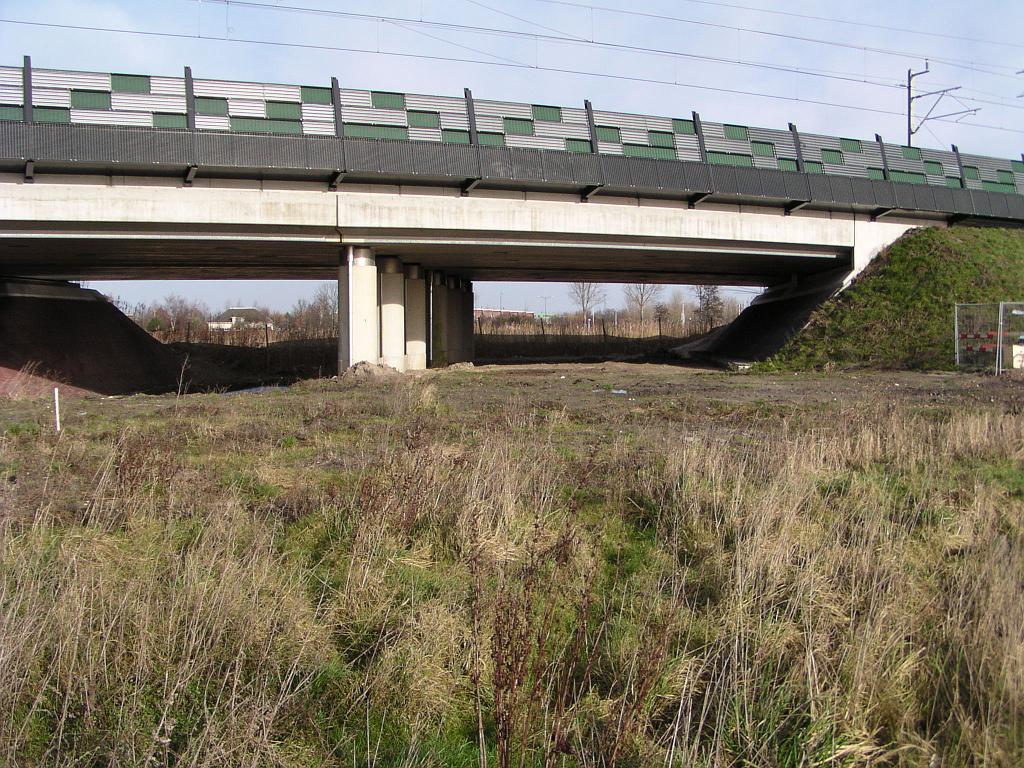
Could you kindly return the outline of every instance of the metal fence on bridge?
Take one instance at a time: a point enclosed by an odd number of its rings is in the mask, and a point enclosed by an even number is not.
[[[982,371],[990,371],[998,375],[1008,371],[1024,371],[1024,302],[1002,302],[998,303],[967,303],[955,305],[954,329],[955,359],[957,366]]]

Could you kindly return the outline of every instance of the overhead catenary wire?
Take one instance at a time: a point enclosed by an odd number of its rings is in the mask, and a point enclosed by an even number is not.
[[[936,53],[900,51],[790,33],[779,32],[689,18],[645,11],[625,9],[587,3],[580,3],[569,0],[532,0],[543,4],[565,6],[588,10],[701,26],[810,43],[884,55],[923,60],[927,59],[972,71],[1015,80],[1015,66],[946,57]],[[219,2],[235,2],[235,0],[213,0]],[[990,71],[996,69],[1005,71],[1005,73]]]
[[[368,21],[381,21],[401,25],[408,29],[412,24],[459,32],[534,40],[572,45],[585,45],[637,53],[696,60],[826,78],[890,88],[902,88],[900,84],[894,81],[870,80],[852,73],[815,69],[692,53],[683,51],[580,38],[575,36],[559,36],[484,26],[406,17],[314,8],[292,5],[270,4],[245,0],[202,0],[207,3],[231,5],[253,9],[308,14]],[[484,8],[493,9],[481,3],[473,3]],[[452,41],[446,40],[449,44],[459,45]]]
[[[1024,44],[942,33],[919,29],[817,15],[784,10],[724,2],[720,0],[676,0],[682,3],[747,11],[783,17],[837,24],[930,37],[1014,48],[1024,50]],[[569,1],[558,4],[589,8],[590,6]]]
[[[532,70],[629,82],[644,83],[796,103],[894,116],[902,116],[903,112],[874,107],[740,89],[724,88],[710,85],[603,72],[596,72],[569,68],[526,64],[399,51],[376,50],[371,48],[267,40],[124,28],[0,18],[0,23],[32,27],[108,33],[169,39],[190,39],[297,49],[368,54],[433,61],[440,61]],[[971,122],[970,127],[1024,135],[1024,130]],[[936,120],[940,122],[956,123],[950,120]]]
[[[500,36],[571,45],[589,46],[638,54],[658,55],[672,58],[702,61],[717,64],[744,67],[900,90],[906,87],[901,82],[885,79],[880,74],[870,77],[854,73],[691,53],[686,51],[583,38],[565,33],[534,21],[497,9],[478,0],[464,0],[471,4],[543,29],[562,32],[557,35],[452,22],[356,12],[277,3],[273,5],[253,0],[202,0],[211,4],[288,13],[296,13],[367,21],[388,22],[413,32],[411,24],[465,33]],[[1023,110],[1024,105],[1003,101],[964,97],[980,103]],[[439,41],[496,58],[506,58],[444,38],[434,38]]]

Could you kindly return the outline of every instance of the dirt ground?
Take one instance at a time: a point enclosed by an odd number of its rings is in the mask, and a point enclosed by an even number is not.
[[[509,408],[510,404],[537,410],[563,410],[582,421],[605,422],[611,417],[671,422],[702,413],[718,416],[733,410],[748,416],[763,408],[773,413],[856,409],[859,403],[884,401],[934,408],[952,408],[997,403],[1014,413],[1024,410],[1024,380],[969,373],[852,371],[827,373],[753,374],[667,364],[607,362],[603,363],[495,365],[411,373],[404,376],[430,382],[453,410],[453,423]],[[200,401],[284,395],[304,399],[339,388],[356,390],[353,394],[372,397],[374,392],[396,384],[375,379],[347,380],[341,384],[334,378],[308,380],[286,387],[217,394],[103,396],[62,393],[65,425],[85,416],[127,417],[155,413]],[[32,400],[0,400],[0,427],[40,415],[53,407],[48,396]]]

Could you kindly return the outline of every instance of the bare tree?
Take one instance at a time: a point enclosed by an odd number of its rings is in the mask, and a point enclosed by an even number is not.
[[[681,288],[673,288],[667,301],[665,302],[668,308],[668,317],[670,322],[674,324],[678,324],[681,330],[685,328],[687,319],[686,315],[687,313],[685,300],[683,292]]]
[[[596,305],[604,299],[605,293],[604,289],[600,284],[587,282],[575,282],[570,284],[570,295],[574,302],[580,309],[584,317],[592,314]]]
[[[332,283],[319,286],[311,300],[298,300],[288,314],[287,322],[290,336],[294,338],[329,338],[337,334],[338,293]]]
[[[624,285],[624,295],[626,300],[627,306],[634,308],[639,316],[639,322],[644,322],[645,309],[657,300],[663,290],[663,286],[657,284],[639,283]]]
[[[701,331],[706,333],[721,323],[724,318],[725,305],[718,286],[710,285],[696,287],[697,303],[697,320]]]

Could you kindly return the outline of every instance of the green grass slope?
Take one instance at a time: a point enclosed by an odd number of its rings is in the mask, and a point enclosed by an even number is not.
[[[762,366],[768,369],[823,368],[827,365],[940,369],[953,367],[953,305],[958,302],[990,302],[1024,300],[1024,230],[968,228],[937,229],[927,228],[911,231],[876,258],[848,289],[814,311],[808,326]]]

